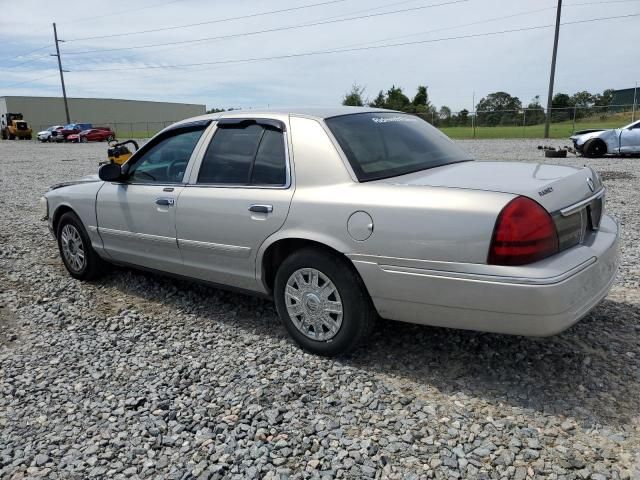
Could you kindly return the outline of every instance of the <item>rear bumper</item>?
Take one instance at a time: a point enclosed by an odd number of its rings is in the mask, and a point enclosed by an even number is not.
[[[378,313],[385,318],[419,324],[529,336],[549,336],[567,329],[594,308],[608,293],[615,278],[618,261],[618,226],[612,218],[604,215],[599,232],[594,235],[589,245],[579,245],[581,260],[568,268],[563,253],[529,266],[529,271],[540,270],[537,275],[527,278],[505,275],[505,267],[500,267],[498,275],[480,274],[418,268],[405,265],[391,265],[367,261],[351,256],[368,289]],[[553,268],[555,263],[563,267],[562,273]],[[574,251],[568,254],[573,259],[578,258]],[[544,272],[553,272],[552,276],[545,276]]]

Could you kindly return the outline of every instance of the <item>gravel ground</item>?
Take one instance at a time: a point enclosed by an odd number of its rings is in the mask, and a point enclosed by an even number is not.
[[[345,359],[329,360],[305,354],[288,340],[270,302],[128,270],[116,270],[100,281],[86,285],[67,276],[45,224],[38,220],[37,200],[50,184],[92,173],[105,155],[105,144],[51,145],[15,141],[0,143],[0,454],[0,478],[320,478],[506,478],[593,479],[640,478],[640,309],[638,256],[640,159],[588,160],[603,176],[608,189],[607,208],[622,222],[622,265],[613,293],[584,320],[561,335],[541,340],[381,322],[369,344]],[[479,159],[540,160],[537,140],[487,141],[460,142]],[[586,160],[573,158],[558,162],[578,165]]]

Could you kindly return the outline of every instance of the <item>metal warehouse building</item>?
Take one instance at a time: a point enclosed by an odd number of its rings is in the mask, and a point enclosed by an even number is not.
[[[206,105],[117,99],[79,98],[68,98],[69,111],[72,122],[91,123],[97,126],[109,126],[124,133],[128,131],[133,132],[156,131],[173,122],[206,113]],[[22,113],[35,132],[52,125],[66,124],[66,119],[63,99],[59,97],[0,96],[0,114],[9,112],[14,113]]]

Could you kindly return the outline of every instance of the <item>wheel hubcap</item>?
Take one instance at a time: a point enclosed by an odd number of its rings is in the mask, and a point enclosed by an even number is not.
[[[63,227],[61,234],[61,242],[63,254],[69,266],[76,272],[81,271],[85,264],[85,252],[81,237],[77,229],[72,224],[68,224]]]
[[[336,287],[328,277],[318,270],[311,268],[303,268],[295,271],[288,279],[285,292],[285,301],[288,314],[297,329],[308,338],[318,341],[327,341],[334,337],[341,328],[343,317],[343,307],[340,295]]]

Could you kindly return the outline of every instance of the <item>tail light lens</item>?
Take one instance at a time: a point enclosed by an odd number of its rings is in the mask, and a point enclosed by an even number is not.
[[[558,237],[555,225],[549,213],[538,203],[526,197],[519,196],[507,204],[500,213],[496,222],[489,251],[488,260],[489,264],[514,266],[528,264],[545,258],[558,252]]]

